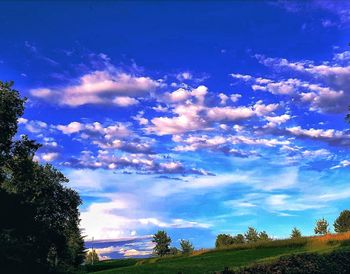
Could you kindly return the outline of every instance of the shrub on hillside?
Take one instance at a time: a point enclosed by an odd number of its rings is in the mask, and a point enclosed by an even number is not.
[[[232,245],[233,243],[233,237],[231,235],[225,234],[219,234],[216,239],[215,246],[216,248],[220,248]]]
[[[181,240],[180,243],[181,249],[181,253],[183,254],[187,254],[185,255],[191,254],[194,250],[193,244],[188,240]]]

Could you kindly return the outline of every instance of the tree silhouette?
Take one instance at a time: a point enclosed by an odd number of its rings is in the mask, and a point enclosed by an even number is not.
[[[153,242],[156,243],[155,248],[154,246],[154,251],[157,255],[162,256],[163,256],[169,253],[169,246],[171,242],[171,238],[169,237],[165,231],[158,231],[153,237]]]
[[[34,160],[35,153],[40,145],[26,136],[21,136],[19,140],[14,138],[18,127],[18,119],[23,115],[25,99],[21,98],[18,91],[12,89],[13,83],[4,83],[0,81],[0,205],[2,209],[1,213],[0,238],[0,256],[3,262],[1,267],[5,274],[8,268],[12,273],[47,273],[56,269],[67,271],[71,268],[79,265],[83,261],[84,255],[83,239],[79,229],[79,214],[78,207],[81,203],[79,195],[74,191],[62,185],[68,181],[62,173],[50,165],[42,165]]]

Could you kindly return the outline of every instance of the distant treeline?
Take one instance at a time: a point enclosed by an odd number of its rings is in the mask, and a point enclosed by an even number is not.
[[[220,248],[227,247],[232,245],[253,243],[262,241],[264,242],[273,240],[265,231],[259,232],[253,227],[248,227],[248,231],[244,234],[238,234],[233,236],[228,234],[219,234],[216,239],[215,246],[216,248]],[[350,210],[343,210],[333,224],[335,232],[340,233],[350,231]],[[330,233],[329,225],[328,221],[323,218],[317,220],[315,224],[314,231],[316,235],[325,235]],[[290,239],[296,239],[302,237],[301,231],[295,227],[291,230]]]

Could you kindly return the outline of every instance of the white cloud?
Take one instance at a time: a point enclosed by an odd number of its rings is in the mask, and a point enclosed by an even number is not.
[[[220,104],[225,105],[229,97],[225,94],[223,93],[221,93],[217,96],[219,97],[221,101],[220,100]]]
[[[21,124],[26,124],[28,121],[29,120],[21,117],[19,118],[18,119],[18,123]]]
[[[41,154],[41,158],[45,161],[50,162],[56,159],[59,155],[58,153],[52,152],[50,153],[45,153]]]
[[[177,116],[171,118],[167,117],[156,117],[151,120],[152,125],[146,128],[147,131],[151,133],[152,132],[158,135],[175,134],[183,133],[188,131],[201,130],[207,128],[207,123],[201,116],[199,112],[204,109],[202,108],[204,107],[196,105],[191,104],[187,105],[180,105],[175,108],[174,112]]]
[[[232,102],[236,102],[243,96],[240,94],[233,94],[229,96],[231,97],[230,98]]]
[[[252,78],[253,77],[249,75],[245,75],[236,73],[237,74],[230,74],[233,78],[242,80],[247,81],[251,80]]]
[[[193,76],[190,72],[186,71],[185,72],[179,73],[176,77],[177,79],[181,81],[186,80],[191,80]]]
[[[215,107],[208,109],[207,115],[210,120],[215,121],[235,121],[249,118],[255,115],[255,113],[253,109],[246,107],[239,107],[235,108],[231,107]]]
[[[208,228],[211,226],[210,224],[202,223],[194,221],[189,221],[181,219],[174,219],[170,221],[172,222],[165,222],[161,221],[156,218],[142,218],[138,221],[143,225],[152,225],[163,228],[190,228],[194,227],[201,228]]]
[[[180,88],[171,93],[168,93],[165,95],[167,99],[167,101],[172,102],[172,103],[184,101],[190,98],[191,96],[191,92],[182,88]]]
[[[305,60],[294,62],[281,58],[269,58],[262,55],[256,55],[258,60],[265,65],[271,67],[275,70],[280,73],[284,70],[288,70],[292,72],[303,73],[312,79],[311,82],[303,81],[298,79],[292,78],[285,80],[278,80],[278,81],[267,79],[266,83],[259,83],[259,78],[253,78],[252,81],[257,82],[251,86],[255,90],[263,90],[268,91],[274,94],[291,95],[295,96],[302,103],[310,104],[310,110],[327,113],[334,113],[345,112],[347,109],[347,104],[350,100],[350,91],[349,87],[350,67],[348,61],[349,52],[334,54],[332,61],[325,61],[320,64],[316,64],[313,61]],[[318,83],[310,83],[315,80]]]
[[[110,139],[114,137],[121,137],[130,136],[131,133],[127,125],[118,122],[114,122],[106,126],[98,122],[90,123],[72,122],[66,125],[58,125],[55,127],[63,133],[68,135],[76,133],[83,133],[82,138],[88,138],[92,135],[98,134],[103,135],[106,139]]]
[[[299,126],[295,126],[295,127],[286,128],[286,130],[293,134],[293,135],[302,136],[313,138],[329,138],[340,137],[344,136],[343,132],[332,129],[326,129],[328,130],[320,129],[316,129],[312,128],[308,129],[304,129]]]
[[[169,109],[166,107],[164,107],[160,105],[156,105],[158,106],[151,108],[157,112],[165,112]]]
[[[342,168],[350,166],[350,161],[348,160],[342,160],[338,165],[331,167],[331,169],[335,169]]]
[[[30,91],[33,96],[41,98],[48,99],[53,96],[54,96],[54,91],[50,89],[46,88],[36,88],[38,89],[33,89]]]
[[[79,132],[84,128],[84,125],[82,123],[76,122],[72,122],[67,125],[58,125],[57,128],[58,130],[62,131],[62,133],[66,134],[70,134],[74,133]]]
[[[121,107],[125,107],[138,104],[140,102],[134,98],[125,96],[120,96],[122,97],[115,97],[117,98],[113,99],[113,103]]]
[[[41,131],[48,128],[48,124],[42,121],[34,120],[27,121],[29,120],[23,121],[25,120],[21,120],[22,123],[25,122],[24,124],[26,129],[30,132],[33,133],[38,133],[43,132]]]
[[[38,153],[35,155],[35,159],[36,161],[51,162],[58,158],[59,157],[59,153],[55,152],[50,152],[46,153]]]
[[[78,82],[79,83],[59,88],[52,89],[48,88],[39,88],[30,90],[33,96],[53,101],[52,100],[64,105],[75,107],[87,104],[115,104],[121,106],[127,106],[135,104],[139,101],[131,97],[141,96],[147,94],[161,85],[160,83],[148,77],[141,76],[137,76],[117,71],[115,68],[110,69],[95,71],[84,75],[74,82]]]
[[[288,114],[282,114],[284,115],[276,116],[268,116],[264,118],[268,121],[268,124],[264,127],[268,127],[273,128],[277,126],[287,122],[292,117]]]
[[[119,252],[123,254],[126,257],[143,256],[150,255],[152,254],[152,250],[141,250],[131,249],[127,249],[121,248],[123,249],[119,249]]]
[[[331,154],[328,150],[324,149],[318,149],[316,150],[312,150],[314,151],[308,150],[306,150],[302,152],[302,155],[306,157],[326,157],[331,155]]]

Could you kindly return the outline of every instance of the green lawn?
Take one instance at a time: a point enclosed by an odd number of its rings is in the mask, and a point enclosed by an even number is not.
[[[135,260],[135,265],[123,266],[123,260],[115,260],[114,261],[116,268],[95,272],[101,274],[107,273],[144,274],[176,274],[180,272],[184,274],[192,274],[215,273],[215,271],[222,271],[225,267],[234,268],[242,266],[246,266],[258,262],[265,262],[274,260],[280,256],[305,252],[329,252],[336,249],[342,248],[339,243],[331,244],[312,242],[306,239],[296,242],[291,242],[287,240],[283,241],[274,241],[269,243],[248,247],[242,247],[238,246],[222,250],[213,250],[199,255],[191,256],[186,256],[159,258],[141,259]],[[108,264],[113,264],[113,261],[105,263]],[[116,265],[118,261],[120,265]]]

